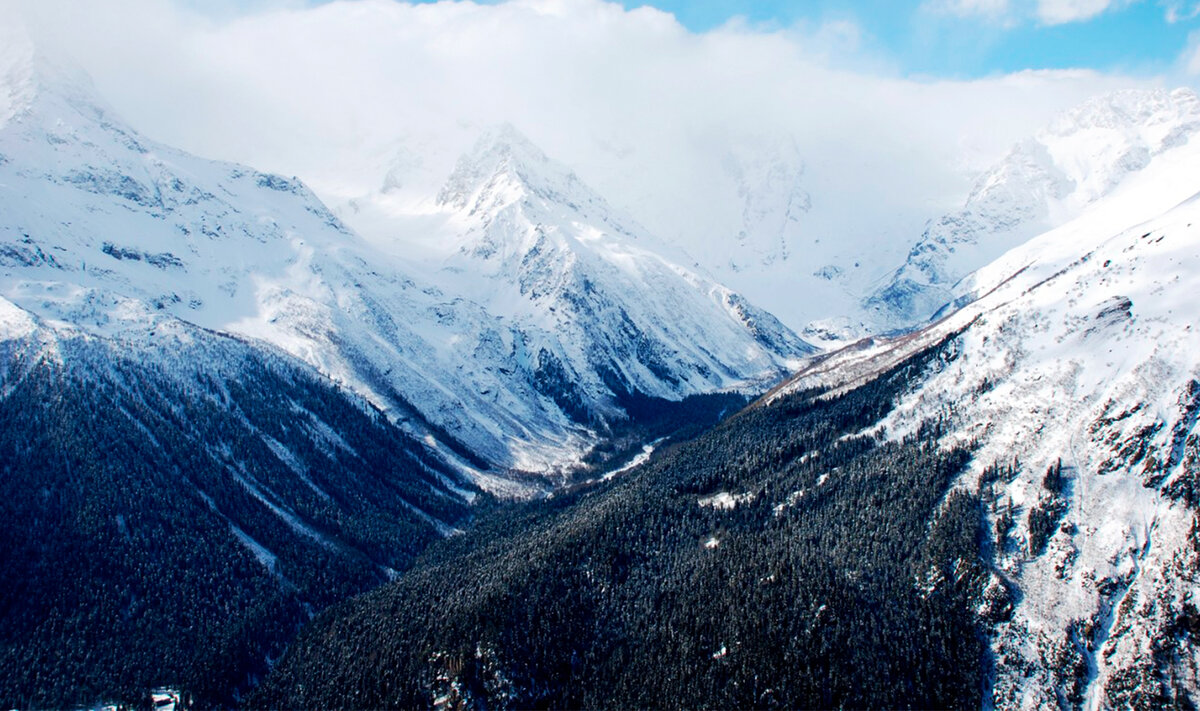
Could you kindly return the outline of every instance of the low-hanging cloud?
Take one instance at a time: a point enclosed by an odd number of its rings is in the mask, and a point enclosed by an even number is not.
[[[414,5],[386,0],[336,2],[316,7],[266,0],[250,12],[199,13],[193,4],[169,0],[80,3],[69,0],[15,0],[39,40],[75,56],[115,108],[148,135],[207,156],[234,160],[304,178],[334,204],[381,189],[386,180],[415,194],[430,194],[483,127],[508,121],[667,240],[718,239],[735,234],[745,209],[732,163],[795,156],[814,203],[805,229],[880,235],[917,230],[925,219],[961,200],[973,174],[1061,110],[1096,93],[1141,81],[1086,71],[1028,72],[971,81],[904,78],[889,57],[874,54],[853,22],[764,29],[736,21],[706,33],[689,32],[669,14],[647,7],[631,10],[600,0],[520,0],[484,5],[451,1]]]

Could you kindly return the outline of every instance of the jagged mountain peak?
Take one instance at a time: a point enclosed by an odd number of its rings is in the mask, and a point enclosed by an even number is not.
[[[35,92],[36,83],[34,79],[34,50],[32,42],[20,26],[5,25],[0,27],[0,127],[6,124],[9,120],[28,106]]]
[[[485,272],[500,272],[520,281],[537,262],[543,264],[550,257],[562,266],[582,259],[626,263],[654,260],[682,266],[691,273],[703,271],[686,252],[663,242],[623,211],[615,207],[565,165],[550,157],[511,124],[504,124],[483,132],[472,151],[462,156],[438,197],[440,207],[451,214],[458,258],[486,261]],[[480,269],[478,261],[469,269]]]
[[[64,103],[76,111],[98,117],[110,113],[107,105],[100,97],[90,76],[72,61],[51,51],[36,42],[28,30],[18,18],[6,18],[4,26],[0,26],[0,129],[12,120],[37,109],[40,103],[52,103],[60,106],[55,112],[61,114]]]
[[[772,317],[688,265],[693,261],[664,246],[633,220],[620,213],[566,167],[553,160],[510,124],[486,131],[471,152],[462,158],[438,200],[444,209],[452,212],[458,250],[444,265],[471,298],[491,304],[526,333],[526,348],[538,361],[561,362],[575,371],[570,390],[599,393],[599,397],[574,398],[602,402],[621,392],[638,392],[669,398],[735,385],[748,375],[783,372],[789,359],[811,352],[811,348]]]
[[[613,208],[567,166],[553,159],[511,124],[505,123],[484,131],[471,151],[462,156],[437,197],[438,204],[463,214],[470,220],[488,223],[508,207],[516,205],[535,222],[555,221],[569,210],[589,220],[622,225],[619,230],[630,234],[641,231],[627,218],[617,216]]]
[[[477,140],[473,148],[462,156],[438,196],[438,204],[461,210],[470,207],[480,193],[490,188],[494,190],[502,185],[509,188],[505,197],[511,202],[549,180],[560,182],[572,179],[573,175],[567,168],[551,161],[545,153],[511,124],[505,123],[485,130]]]
[[[1128,174],[1143,169],[1155,155],[1184,143],[1200,129],[1200,98],[1192,89],[1181,88],[1174,90],[1124,90],[1101,95],[1063,113],[1036,134],[1017,143],[1000,163],[979,177],[967,201],[967,208],[985,208],[1008,202],[1021,211],[1024,218],[1047,216],[1050,200],[1070,200],[1078,208],[1108,193]]]
[[[1049,195],[1038,194],[1029,199],[1040,204],[1047,198],[1068,201],[1071,208],[1080,208],[1106,195],[1128,175],[1145,168],[1154,156],[1184,143],[1200,130],[1200,97],[1188,88],[1173,90],[1123,90],[1098,96],[1062,114],[1032,138],[1019,143],[999,166],[982,177],[967,205],[995,198],[988,194],[1000,175],[1013,174],[1014,163],[1038,163],[1038,168],[1019,176],[1022,183],[1005,188],[1010,192],[1027,186],[1037,193],[1046,182],[1059,183]]]
[[[471,157],[476,160],[481,160],[487,157],[493,157],[503,161],[512,166],[530,167],[537,166],[550,166],[552,162],[545,152],[522,132],[509,122],[503,122],[482,131],[471,152]],[[570,172],[564,166],[554,166],[562,172]]]

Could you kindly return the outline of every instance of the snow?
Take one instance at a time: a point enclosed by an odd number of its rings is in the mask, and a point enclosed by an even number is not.
[[[734,510],[738,505],[751,502],[756,498],[753,493],[733,494],[726,492],[719,492],[711,496],[700,498],[697,504],[702,507],[710,507],[719,510]]]
[[[195,491],[212,511],[227,522],[233,535],[255,558],[269,572],[282,580],[283,578],[276,566],[278,556],[248,534],[220,511],[213,499],[197,487]]]
[[[644,464],[648,461],[659,444],[663,442],[666,438],[660,438],[643,446],[641,451],[626,464],[603,475],[600,480],[608,481],[620,475]]]
[[[256,499],[265,506],[295,532],[300,535],[306,537],[323,546],[330,549],[336,548],[338,544],[321,532],[304,522],[293,512],[286,509],[277,503],[242,471],[234,466],[230,466],[228,470],[233,479],[240,484]]]
[[[0,27],[0,130],[27,107],[34,89],[33,68],[34,49],[27,32],[14,21],[10,23],[13,18],[6,18],[5,24]]]
[[[331,499],[330,495],[318,486],[311,478],[305,468],[293,453],[272,437],[260,432],[259,435],[275,456],[282,462],[315,493],[322,498],[327,500]]]
[[[812,167],[793,145],[755,142],[725,156],[725,175],[740,197],[736,209],[709,219],[696,239],[657,235],[614,206],[508,125],[489,131],[443,176],[454,156],[432,155],[420,167],[442,183],[436,196],[407,191],[403,166],[393,166],[377,193],[349,199],[333,214],[298,180],[192,156],[143,138],[94,98],[86,80],[41,59],[16,27],[0,28],[0,337],[53,358],[56,334],[87,334],[140,353],[169,348],[209,328],[297,358],[358,394],[494,495],[528,499],[546,490],[513,473],[543,473],[547,486],[580,462],[601,435],[587,424],[588,416],[621,417],[614,394],[622,387],[665,398],[755,386],[799,367],[766,401],[813,386],[843,392],[948,337],[954,340],[875,431],[899,439],[933,417],[951,422],[945,445],[975,443],[974,459],[960,486],[975,486],[986,466],[1022,461],[1014,480],[990,483],[988,493],[1016,512],[1010,544],[997,552],[995,576],[1019,587],[1014,616],[995,629],[997,705],[1033,707],[1049,704],[1066,632],[1087,623],[1087,706],[1103,707],[1105,686],[1117,672],[1136,666],[1182,602],[1200,598],[1190,538],[1193,515],[1162,492],[1186,473],[1185,446],[1197,423],[1182,394],[1200,377],[1200,140],[1200,99],[1189,90],[1118,93],[1097,99],[1061,117],[981,176],[962,208],[931,221],[922,235],[867,244],[811,198]],[[1066,466],[1068,509],[1041,556],[1028,551],[1028,513],[1049,496],[1040,479],[1052,462]],[[813,350],[773,316],[750,304],[759,299],[834,351],[799,361]],[[233,475],[299,533],[331,545],[243,476]],[[312,417],[309,434],[329,451],[353,452],[326,424]],[[754,495],[721,491],[699,499],[697,505],[727,511]],[[912,333],[851,338],[921,320],[948,302],[931,326]],[[450,437],[496,466],[484,472],[451,453]],[[275,555],[235,528],[234,535],[269,569]],[[651,444],[606,480],[646,462],[658,443]],[[279,460],[303,476],[291,452],[267,439]],[[774,508],[777,514],[807,495],[800,489]],[[584,416],[564,410],[563,401],[581,404]],[[721,545],[715,534],[701,543],[709,551]],[[428,518],[446,536],[454,529]]]
[[[786,499],[781,503],[774,506],[773,511],[774,515],[778,517],[783,514],[786,509],[793,507],[807,494],[806,490],[802,489],[790,493]]]
[[[1154,164],[1178,159],[1191,137],[1200,131],[1200,98],[1191,90],[1128,90],[1097,97],[1065,113],[1033,137],[1017,144],[1003,161],[981,175],[962,209],[932,220],[900,268],[878,285],[865,304],[873,312],[863,318],[882,331],[923,321],[954,297],[955,284],[969,273],[992,262],[1004,252],[1045,231],[1064,224],[1085,213],[1090,207],[1107,205],[1106,198]],[[1128,223],[1112,224],[1116,229]]]
[[[278,575],[276,568],[277,556],[260,543],[251,537],[244,530],[229,521],[230,528],[235,536],[255,557],[261,565],[273,574]]]
[[[498,131],[465,157],[444,185],[442,201],[422,201],[403,231],[367,241],[348,229],[298,180],[192,156],[143,138],[97,101],[84,78],[55,69],[18,44],[0,45],[0,83],[4,112],[22,111],[0,129],[0,337],[24,337],[36,322],[52,328],[81,328],[96,336],[145,339],[173,318],[282,349],[367,399],[490,490],[507,495],[529,495],[530,487],[512,484],[507,469],[551,476],[576,467],[601,434],[564,411],[553,395],[556,367],[576,390],[568,395],[593,414],[619,419],[608,377],[638,391],[671,399],[777,379],[808,348],[785,328],[722,286],[655,251],[667,250],[512,129]],[[438,431],[444,431],[497,468],[486,475],[448,452]]]
[[[462,530],[454,527],[426,513],[412,504],[402,500],[404,507],[435,528],[441,536],[448,537],[463,534]]]
[[[636,224],[638,237],[654,235],[653,252],[732,288],[797,331],[813,320],[853,311],[866,288],[904,258],[906,244],[879,239],[881,230],[898,237],[919,229],[923,216],[909,206],[902,221],[890,209],[888,221],[877,219],[881,209],[848,211],[845,198],[833,193],[828,183],[829,173],[842,171],[837,159],[818,165],[789,137],[783,134],[744,136],[702,158],[703,165],[643,167],[647,156],[621,155],[603,147],[605,167],[589,164],[586,179]],[[485,142],[515,131],[505,126],[480,129],[472,124],[448,127],[442,136],[397,135],[393,159],[382,170],[378,188],[365,194],[344,194],[338,189],[324,191],[340,216],[372,241],[393,242],[398,237],[421,252],[442,250],[461,230],[435,228],[447,218],[437,216],[436,198],[442,167],[453,163],[456,147],[480,138]],[[820,273],[825,265],[833,265],[842,271],[833,279]],[[895,190],[877,196],[891,203]],[[653,174],[671,176],[667,182],[653,180]],[[601,143],[622,143],[621,139],[604,139]],[[861,258],[869,244],[871,258]]]
[[[949,292],[959,279],[1029,238],[1070,220],[1132,175],[1185,142],[1198,128],[1196,95],[1189,90],[1137,90],[1103,95],[1062,115],[1036,135],[1013,146],[1008,155],[977,177],[969,196],[918,195],[898,177],[887,189],[863,192],[864,184],[881,185],[884,175],[856,175],[859,185],[842,180],[843,160],[857,149],[841,145],[821,156],[783,132],[723,138],[721,151],[695,164],[656,166],[649,173],[673,175],[672,182],[653,184],[646,171],[631,168],[646,156],[628,156],[614,147],[624,142],[606,136],[603,164],[580,164],[582,174],[638,226],[634,233],[656,237],[651,250],[731,288],[774,315],[812,344],[838,346],[871,333],[884,333],[925,320],[949,300]],[[447,193],[443,177],[463,144],[480,137],[480,143],[526,142],[515,129],[503,126],[480,131],[474,123],[447,128],[444,135],[397,135],[392,155],[383,157],[378,189],[364,194],[341,195],[326,191],[340,216],[374,242],[425,254],[445,254],[460,248],[464,223],[437,199]],[[486,195],[492,208],[513,197],[512,183],[495,183]],[[554,185],[558,194],[577,195],[561,181]],[[527,160],[539,175],[545,174],[541,160]],[[520,162],[537,153],[518,148]],[[453,205],[467,205],[459,188]],[[469,174],[483,179],[485,169]]]
[[[922,374],[879,428],[893,438],[903,437],[929,418],[944,417],[952,424],[944,443],[976,443],[972,465],[961,486],[973,487],[984,467],[1021,460],[1016,479],[989,484],[989,492],[1014,506],[1016,522],[1009,547],[998,552],[997,568],[1021,590],[1012,620],[998,626],[993,642],[998,656],[1010,660],[997,666],[996,705],[1032,708],[1053,702],[1058,647],[1074,624],[1093,629],[1086,652],[1090,670],[1084,689],[1091,708],[1105,706],[1105,688],[1116,672],[1142,664],[1150,641],[1163,636],[1177,606],[1200,595],[1200,579],[1179,564],[1191,556],[1191,511],[1161,492],[1185,471],[1173,433],[1195,433],[1195,416],[1185,408],[1190,384],[1200,377],[1200,301],[1200,172],[1200,146],[1184,142],[1124,179],[1075,219],[1011,251],[963,282],[958,293],[971,303],[922,331],[895,338],[871,339],[813,361],[773,396],[822,385],[840,392],[961,330],[944,357]],[[1047,467],[1062,460],[1069,507],[1043,555],[1033,557],[1026,547],[1027,512],[1048,495],[1041,482]],[[1164,469],[1153,480],[1145,462],[1152,460]]]
[[[33,334],[38,327],[32,315],[6,299],[0,296],[0,339],[7,340],[14,340],[24,338]]]

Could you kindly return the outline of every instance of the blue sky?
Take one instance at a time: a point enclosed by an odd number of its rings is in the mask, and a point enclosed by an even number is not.
[[[737,0],[656,0],[649,4],[672,13],[695,32],[713,28],[737,14],[753,22],[784,26],[799,23],[814,27],[833,21],[850,21],[862,30],[862,50],[889,58],[906,74],[971,77],[1029,69],[1088,68],[1136,73],[1158,73],[1169,70],[1188,46],[1189,35],[1200,27],[1200,18],[1195,17],[1197,2],[1155,0],[951,0],[809,0],[805,2]],[[625,1],[626,7],[642,4]]]

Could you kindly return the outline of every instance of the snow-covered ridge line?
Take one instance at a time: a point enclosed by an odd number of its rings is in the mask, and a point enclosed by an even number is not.
[[[780,376],[809,347],[771,317],[733,292],[653,252],[654,240],[611,211],[606,202],[513,131],[502,132],[469,157],[446,185],[464,190],[461,213],[447,197],[454,252],[443,263],[413,265],[403,244],[370,244],[345,227],[301,181],[195,157],[143,138],[92,97],[90,87],[48,67],[36,56],[13,51],[20,71],[0,72],[0,93],[21,97],[20,110],[0,131],[0,295],[49,324],[67,324],[102,337],[149,337],[170,318],[277,346],[362,396],[489,488],[511,492],[512,471],[550,473],[574,467],[610,426],[625,417],[624,398],[645,396],[674,399]],[[17,334],[25,328],[18,319],[4,326]]]
[[[1033,137],[1017,144],[1002,161],[979,177],[962,209],[931,221],[904,263],[863,302],[879,327],[894,328],[918,323],[958,296],[957,281],[1038,234],[1083,216],[1141,172],[1190,149],[1187,145],[1200,130],[1200,97],[1190,89],[1164,90],[1128,90],[1097,97],[1065,113]],[[1130,226],[1125,222],[1113,228]]]

